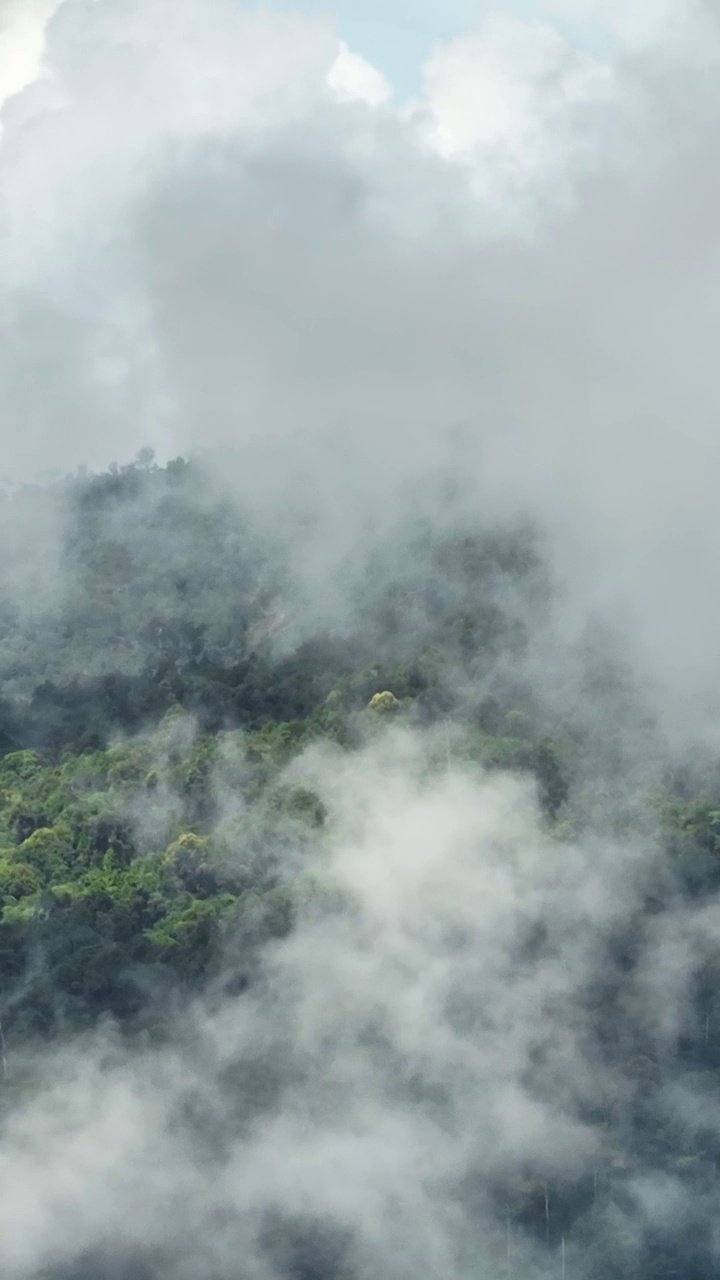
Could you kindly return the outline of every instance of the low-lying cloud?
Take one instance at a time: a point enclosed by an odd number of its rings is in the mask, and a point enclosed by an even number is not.
[[[4,104],[0,144],[1,414],[5,472],[12,478],[123,459],[147,444],[164,456],[204,448],[213,483],[294,550],[302,636],[358,605],[337,587],[347,565],[357,573],[409,513],[437,517],[442,486],[487,523],[526,515],[542,527],[559,596],[553,620],[534,634],[524,670],[550,708],[580,713],[614,763],[584,779],[565,827],[550,830],[527,781],[460,764],[449,737],[388,730],[354,754],[311,752],[291,768],[318,791],[329,812],[297,930],[264,950],[260,978],[240,999],[216,989],[177,1024],[171,1045],[131,1049],[110,1029],[29,1060],[10,1047],[0,1171],[0,1250],[7,1280],[186,1280],[407,1276],[627,1275],[661,1247],[666,1224],[712,1259],[718,1109],[674,1054],[684,1037],[714,1039],[715,1003],[695,1004],[698,974],[712,986],[718,930],[716,905],[683,899],[647,803],[668,751],[608,689],[583,704],[582,673],[567,657],[592,612],[619,624],[671,739],[716,740],[718,604],[715,591],[718,443],[715,376],[720,30],[711,7],[668,5],[649,25],[640,4],[614,10],[612,63],[500,18],[433,56],[424,101],[395,110],[381,93],[350,95],[337,78],[339,43],[331,22],[209,1],[64,0],[47,28],[43,76]],[[72,581],[58,534],[69,517],[39,499],[5,507],[6,576],[13,600],[39,612]],[[474,124],[455,80],[481,66],[487,79]]]
[[[474,59],[472,42],[436,54],[429,99],[410,112],[339,100],[327,80],[339,50],[327,21],[213,4],[91,5],[65,0],[48,27],[44,76],[4,108],[0,265],[5,283],[3,360],[5,469],[15,476],[83,462],[97,467],[149,443],[166,456],[197,444],[230,444],[240,451],[239,492],[317,492],[316,509],[355,506],[366,522],[440,465],[447,431],[463,428],[466,453],[457,465],[491,515],[527,509],[555,532],[560,568],[583,605],[626,611],[660,682],[673,691],[675,720],[694,725],[714,676],[717,616],[712,589],[717,449],[713,348],[716,235],[717,60],[720,38],[711,10],[673,9],[672,33],[591,72],[603,92],[573,91],[573,51],[559,52],[548,34],[499,18],[478,35],[479,67],[490,57],[515,81],[493,115],[508,111],[523,136],[471,137],[458,160],[443,159],[429,142],[427,110],[455,77],[453,57]],[[539,136],[544,107],[532,105],[533,133],[525,137],[517,103],[537,102],[550,110],[547,136]]]
[[[158,1276],[407,1275],[466,1277],[515,1267],[555,1273],[570,1220],[585,1217],[574,1237],[573,1275],[597,1274],[577,1250],[601,1238],[630,1265],[659,1206],[678,1225],[686,1192],[669,1169],[655,1171],[639,1136],[628,1129],[633,1089],[622,1044],[623,1024],[659,1055],[682,1015],[685,967],[667,954],[718,934],[709,910],[642,921],[644,895],[664,870],[650,843],[615,843],[598,835],[568,843],[545,831],[529,784],[444,759],[445,742],[394,729],[349,758],[317,749],[292,768],[318,790],[328,810],[328,829],[307,872],[314,886],[295,932],[268,950],[254,991],[190,1010],[176,1032],[174,1047],[130,1051],[103,1034],[34,1061],[10,1060],[8,1082],[16,1106],[5,1119],[0,1167],[0,1229],[5,1274],[15,1280],[42,1275]],[[617,981],[615,947],[634,930],[638,959],[615,1019],[619,1043],[604,1043],[597,994]],[[648,1097],[659,1125],[683,1107],[683,1084]],[[540,1211],[532,1231],[516,1216],[523,1199]],[[715,1116],[684,1120],[716,1130]],[[622,1190],[627,1202],[618,1219],[613,1200]]]

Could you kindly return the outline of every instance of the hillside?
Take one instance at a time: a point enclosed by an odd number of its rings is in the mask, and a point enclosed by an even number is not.
[[[567,799],[567,745],[550,735],[520,670],[528,629],[521,616],[532,608],[542,570],[526,531],[464,531],[433,544],[412,529],[398,533],[397,570],[378,574],[341,634],[306,635],[295,648],[276,648],[291,600],[278,549],[249,534],[237,507],[212,495],[203,472],[179,460],[165,468],[133,464],[113,473],[64,481],[46,493],[25,489],[5,501],[6,531],[23,526],[36,502],[51,501],[63,541],[52,592],[38,600],[22,543],[4,583],[1,799],[3,920],[0,931],[6,998],[6,1035],[88,1025],[101,1014],[136,1017],[155,982],[202,980],[212,969],[217,947],[243,913],[289,927],[294,880],[323,806],[285,783],[283,768],[310,743],[327,740],[352,751],[388,720],[422,729],[451,721],[461,729],[461,753],[483,765],[524,769],[537,779],[545,811],[555,817]],[[371,699],[387,689],[393,694],[390,710]]]
[[[52,511],[56,553],[51,589],[38,596],[36,542],[17,536],[2,579],[3,753],[0,762],[0,1002],[5,1066],[1,1097],[7,1143],[45,1095],[55,1070],[74,1100],[75,1056],[89,1053],[100,1089],[118,1053],[127,1070],[187,1075],[187,1087],[170,1089],[172,1124],[217,1172],[259,1127],[294,1121],[297,1094],[315,1108],[314,1080],[326,1099],[347,1089],[335,1036],[349,1035],[367,1095],[391,1115],[411,1105],[456,1161],[463,1108],[485,1126],[484,1093],[508,1086],[476,1056],[525,1035],[515,1082],[548,1118],[528,1127],[517,1150],[466,1150],[454,1194],[492,1252],[551,1275],[559,1259],[584,1257],[592,1277],[707,1277],[712,1247],[705,1212],[720,1149],[708,1111],[716,1106],[720,1019],[710,921],[720,883],[720,790],[712,764],[697,772],[662,746],[638,683],[601,635],[559,655],[577,694],[557,699],[532,657],[552,634],[552,588],[532,532],[449,521],[437,534],[418,524],[402,525],[352,567],[355,603],[337,633],[288,623],[298,606],[283,546],[258,533],[236,505],[214,493],[201,468],[179,460],[162,469],[146,458],[120,470],[21,490],[4,501],[5,534],[26,530],[33,510]],[[280,1214],[267,1247],[287,1274],[317,1280],[355,1273],[350,1242],[321,1220]],[[89,1245],[42,1280],[165,1276],[176,1264],[183,1232],[157,1245]],[[623,1239],[616,1215],[635,1221],[636,1180],[651,1171],[689,1196],[684,1222]],[[395,1030],[438,964],[439,1003],[419,1026],[456,1044],[443,1069]],[[648,975],[649,956],[675,952],[678,929],[691,954],[667,1027]],[[415,975],[381,1012],[397,964]],[[334,1013],[334,973],[356,973]],[[522,1005],[522,1024],[503,1024],[504,1003]],[[206,1036],[225,1045],[213,1065],[204,1059]],[[294,1029],[294,1000],[308,1007],[301,1029]],[[472,1086],[454,1079],[466,1054]],[[375,954],[377,983],[362,973]]]

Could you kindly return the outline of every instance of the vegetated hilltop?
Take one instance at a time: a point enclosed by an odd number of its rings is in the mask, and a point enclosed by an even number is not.
[[[687,1275],[707,1275],[712,1248],[708,1214],[645,1235],[607,1253],[608,1217],[636,1167],[653,1168],[711,1197],[719,1140],[705,1119],[672,1126],[664,1110],[667,1089],[691,1078],[702,1097],[714,1096],[720,1051],[717,962],[712,948],[700,949],[689,980],[685,1019],[665,1048],[625,999],[642,959],[640,941],[666,914],[712,903],[720,884],[720,786],[697,787],[662,760],[628,784],[628,752],[653,744],[653,725],[621,664],[590,642],[578,658],[574,698],[563,702],[537,682],[537,644],[548,625],[549,584],[531,532],[446,523],[442,533],[417,518],[348,568],[348,608],[340,634],[313,634],[306,615],[296,624],[297,601],[281,543],[258,531],[234,502],[216,494],[199,465],[178,460],[161,469],[146,455],[130,466],[6,496],[2,516],[9,550],[0,583],[2,697],[0,779],[0,1008],[6,1056],[5,1109],[29,1087],[12,1069],[25,1050],[115,1020],[130,1044],[173,1037],[177,1014],[198,996],[215,1004],[253,992],[268,944],[291,936],[297,920],[325,891],[315,875],[330,821],[324,796],[292,764],[308,748],[331,751],[336,761],[358,758],[393,727],[427,743],[427,780],[457,771],[472,778],[507,770],[532,780],[537,789],[539,831],[573,871],[573,840],[599,820],[607,838],[656,841],[662,850],[657,877],[642,888],[639,910],[603,934],[591,980],[574,998],[583,1012],[585,1053],[612,1074],[614,1093],[582,1105],[583,1119],[604,1135],[604,1149],[583,1164],[544,1173],[536,1156],[516,1157],[482,1183],[508,1233],[541,1243],[549,1258],[569,1245],[588,1254],[594,1275],[670,1275],[679,1257]],[[511,945],[513,973],[531,970],[552,952],[552,901]],[[289,1274],[324,1277],[319,1231],[308,1245],[313,1264],[288,1264]],[[462,931],[453,928],[449,954],[462,953]],[[470,1170],[461,1195],[475,1195]],[[546,1050],[536,1049],[538,1081]]]
[[[162,970],[197,981],[209,970],[215,945],[240,914],[261,910],[275,930],[289,927],[293,885],[285,845],[302,844],[321,821],[319,803],[302,801],[283,782],[283,766],[310,741],[327,738],[351,750],[388,711],[399,721],[421,726],[451,720],[463,723],[465,750],[480,763],[527,769],[537,775],[546,812],[555,815],[566,801],[566,747],[542,729],[529,687],[518,679],[528,614],[538,596],[543,574],[528,531],[459,533],[436,540],[421,524],[400,533],[389,564],[357,565],[356,598],[342,635],[308,635],[292,649],[277,648],[293,598],[280,548],[250,528],[236,504],[214,493],[202,469],[179,459],[160,469],[146,457],[128,467],[24,489],[5,499],[4,519],[12,553],[0,588],[2,689],[0,791],[3,978],[23,991],[6,1020],[9,1033],[88,1023],[104,1012],[123,1018],[138,1011]],[[52,504],[53,573],[44,593],[35,578],[43,534],[19,536]]]

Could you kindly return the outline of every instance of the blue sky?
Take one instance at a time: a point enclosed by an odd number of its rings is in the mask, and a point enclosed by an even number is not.
[[[417,92],[420,86],[420,68],[435,44],[472,31],[488,11],[500,10],[518,17],[548,20],[548,12],[540,0],[460,0],[273,0],[271,7],[279,9],[332,14],[336,19],[339,36],[356,52],[375,65],[392,85],[397,98],[403,99]],[[554,19],[554,25],[580,47],[598,52],[602,43],[600,32],[591,26]]]

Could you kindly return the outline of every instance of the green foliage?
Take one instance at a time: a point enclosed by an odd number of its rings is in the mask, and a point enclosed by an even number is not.
[[[36,752],[29,750],[23,750],[10,753],[4,756],[0,762],[0,781],[4,784],[6,779],[16,778],[25,781],[36,776],[41,767],[40,760]]]
[[[302,748],[312,735],[311,727],[305,721],[297,720],[272,724],[247,735],[248,754],[251,758],[278,766],[285,763]]]
[[[310,824],[315,827],[321,827],[324,823],[327,816],[325,807],[320,798],[313,790],[299,783],[291,789],[287,797],[285,809],[289,816]]]
[[[236,900],[230,893],[209,898],[197,899],[189,894],[172,906],[158,923],[148,930],[146,936],[160,961],[171,964],[184,978],[199,978],[206,971],[218,940],[221,920],[234,907]]]
[[[5,906],[9,902],[29,897],[34,894],[40,889],[42,881],[40,876],[34,867],[19,860],[10,853],[0,857],[0,897]]]
[[[392,713],[398,710],[400,706],[400,702],[392,692],[388,690],[384,690],[374,694],[370,700],[368,707],[373,711],[384,714]]]
[[[124,1020],[136,1018],[159,975],[184,985],[201,983],[225,944],[231,920],[259,911],[254,943],[290,928],[293,894],[279,882],[282,859],[291,846],[299,851],[321,829],[325,815],[320,798],[306,786],[280,783],[282,765],[309,737],[303,722],[283,722],[248,735],[197,735],[186,715],[176,711],[143,737],[109,744],[106,748],[44,761],[33,752],[13,753],[0,761],[0,823],[5,847],[0,850],[0,985],[13,1010],[9,1022],[15,1032],[47,1033],[60,1026],[83,1026],[106,1012]],[[153,849],[152,830],[166,831],[169,838]],[[219,788],[226,800],[216,809],[213,792]]]
[[[253,947],[290,929],[297,909],[319,909],[326,891],[306,873],[313,848],[324,839],[326,815],[321,796],[284,772],[296,756],[322,739],[349,751],[378,734],[396,717],[418,728],[452,720],[461,728],[457,750],[468,762],[532,774],[547,817],[565,821],[573,771],[563,736],[549,738],[526,690],[504,680],[503,669],[524,653],[527,616],[548,591],[529,531],[475,530],[442,534],[418,520],[377,548],[348,584],[356,604],[343,637],[318,633],[290,647],[294,619],[287,564],[269,536],[255,533],[239,507],[212,489],[199,465],[179,458],[161,468],[147,449],[133,463],[96,476],[83,474],[45,495],[29,489],[11,500],[25,525],[39,519],[45,499],[62,509],[63,592],[34,594],[31,609],[17,608],[7,594],[0,565],[0,673],[6,694],[0,709],[0,1010],[11,1010],[12,1033],[50,1034],[60,1026],[87,1025],[105,1013],[131,1024],[153,991],[202,986],[225,948]],[[687,840],[707,844],[705,819]],[[20,541],[15,574],[24,570]]]
[[[318,851],[329,832],[322,796],[298,780],[294,758],[323,739],[346,751],[386,734],[394,721],[431,731],[428,769],[509,770],[533,779],[548,832],[572,856],[571,836],[581,831],[584,811],[573,802],[577,777],[587,783],[596,738],[611,759],[616,735],[583,711],[581,726],[546,716],[523,679],[528,620],[545,607],[547,588],[529,532],[438,533],[417,520],[357,572],[345,637],[318,635],[291,646],[305,619],[293,617],[285,569],[269,539],[253,534],[238,509],[209,490],[199,467],[180,458],[163,468],[144,450],[132,465],[68,483],[63,491],[64,591],[51,607],[37,591],[29,611],[15,610],[0,573],[0,673],[4,694],[0,707],[0,1015],[9,1044],[94,1026],[100,1018],[116,1019],[125,1035],[152,1030],[186,998],[252,983],[265,942],[286,937],[300,918],[322,919],[346,903]],[[589,1041],[595,1032],[605,1096],[583,1098],[580,1110],[605,1126],[592,1187],[551,1187],[552,1223],[548,1222],[548,1183],[527,1172],[503,1189],[507,1230],[527,1230],[555,1249],[571,1230],[582,1241],[583,1217],[621,1207],[629,1161],[613,1147],[611,1106],[632,1095],[621,1118],[651,1153],[653,1170],[685,1180],[716,1176],[717,1144],[709,1131],[672,1137],[641,1111],[663,1078],[640,1031],[627,1025],[624,975],[631,973],[637,938],[616,938],[608,928],[598,1027],[571,1003],[567,1016]],[[668,850],[668,892],[712,902],[720,886],[720,793],[711,782],[704,797],[671,780],[655,802],[658,830]],[[720,1011],[717,962],[709,946],[693,986],[677,1079],[713,1105],[717,1096]],[[593,660],[588,697],[598,692],[627,717],[635,691],[603,649]],[[268,1099],[282,1086],[283,1054],[268,1069],[234,1063],[236,1096],[246,1108],[249,1088]],[[586,1255],[588,1275],[681,1275],[675,1260],[658,1257],[644,1270]],[[526,935],[519,942],[516,964],[530,966],[555,940],[533,926],[529,908]],[[16,1084],[0,1089],[0,1111]],[[558,1084],[547,1077],[543,1106]]]
[[[52,827],[39,828],[18,846],[18,858],[34,870],[43,886],[49,885],[63,876],[72,861],[72,850],[70,830],[65,824],[58,824]]]

